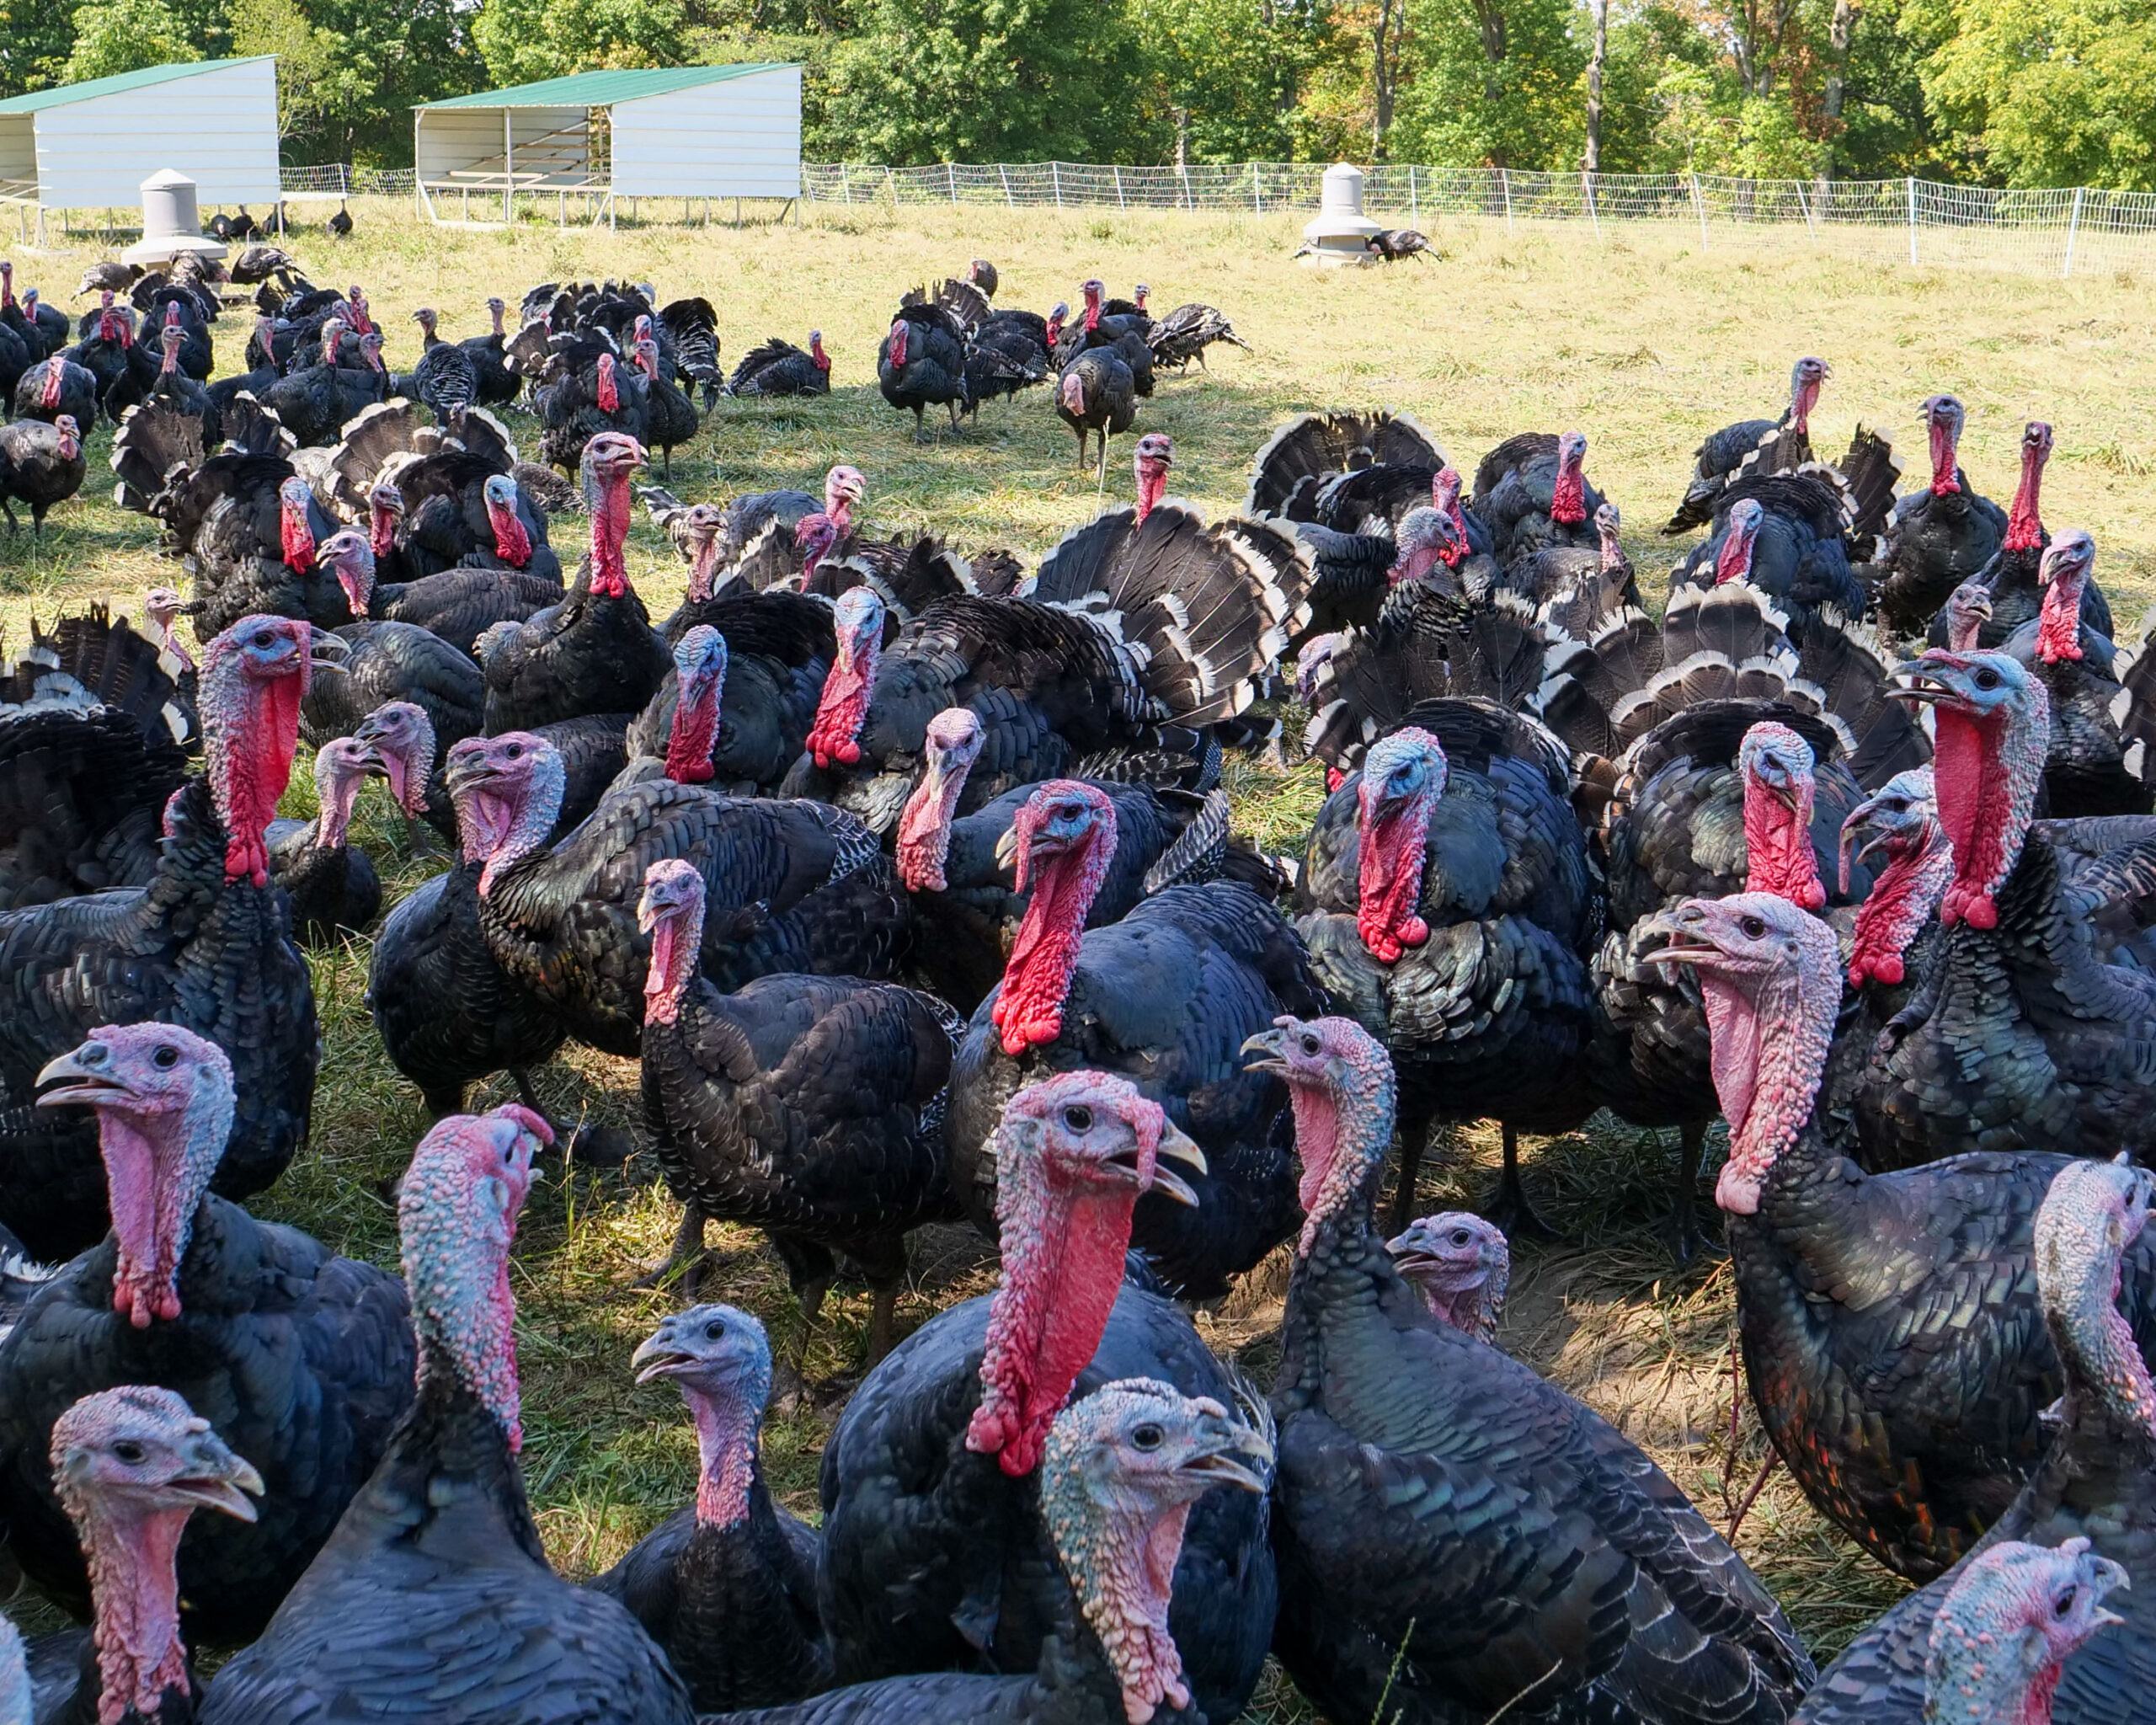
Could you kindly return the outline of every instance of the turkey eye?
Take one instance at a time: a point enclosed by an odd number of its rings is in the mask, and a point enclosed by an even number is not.
[[[1742,920],[1741,927],[1744,933],[1752,937],[1758,937],[1765,933],[1765,925],[1762,920],[1755,916],[1746,916]]]
[[[2072,1613],[2078,1599],[2078,1589],[2070,1586],[2063,1593],[2055,1605],[2054,1610],[2055,1616],[2061,1619],[2068,1618]]]
[[[1164,1434],[1159,1425],[1149,1423],[1137,1428],[1132,1434],[1132,1441],[1135,1448],[1144,1451],[1150,1451],[1158,1449],[1163,1441]]]
[[[1301,1039],[1303,1049],[1308,1055],[1315,1056],[1320,1052],[1321,1044],[1318,1039],[1313,1034],[1306,1033]]]
[[[1461,1229],[1454,1231],[1452,1236],[1452,1242],[1457,1246],[1465,1246],[1470,1243],[1470,1236],[1467,1231]]]
[[[142,1445],[134,1440],[124,1439],[115,1442],[113,1447],[114,1453],[120,1461],[131,1464],[139,1463],[144,1459],[146,1452]]]
[[[1988,669],[1978,672],[1974,679],[1978,686],[1988,690],[1995,688],[1999,686],[1999,679],[1996,673]]]
[[[267,632],[259,632],[253,643],[256,647],[265,649],[273,644],[273,637]]]
[[[169,1044],[158,1045],[153,1054],[153,1064],[159,1069],[170,1069],[177,1064],[179,1056],[177,1048]]]
[[[1093,1123],[1092,1111],[1087,1107],[1073,1106],[1064,1110],[1064,1120],[1066,1127],[1072,1131],[1082,1133],[1089,1130]]]
[[[718,1321],[712,1321],[705,1327],[706,1339],[715,1340],[720,1339],[724,1336],[725,1329],[723,1323]]]

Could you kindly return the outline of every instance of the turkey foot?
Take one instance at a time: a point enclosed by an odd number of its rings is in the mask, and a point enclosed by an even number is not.
[[[663,1286],[678,1270],[683,1299],[689,1304],[696,1304],[702,1272],[707,1260],[704,1245],[705,1217],[693,1200],[685,1205],[682,1220],[667,1258],[654,1268],[632,1281],[632,1288],[655,1288]]]
[[[1516,1132],[1508,1124],[1503,1127],[1503,1170],[1496,1202],[1485,1215],[1513,1242],[1525,1240],[1554,1242],[1562,1237],[1540,1218],[1527,1199],[1518,1167]]]
[[[785,1417],[814,1405],[805,1375],[805,1355],[811,1335],[816,1327],[832,1279],[828,1273],[798,1285],[796,1296],[804,1321],[790,1359],[775,1363],[771,1408]]]

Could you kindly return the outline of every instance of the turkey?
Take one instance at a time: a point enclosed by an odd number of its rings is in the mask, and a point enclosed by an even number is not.
[[[103,1720],[119,1725],[172,1725],[195,1718],[193,1699],[201,1692],[180,1632],[181,1589],[173,1557],[197,1509],[209,1509],[245,1524],[256,1520],[263,1481],[177,1393],[149,1385],[129,1385],[86,1396],[65,1410],[52,1427],[51,1450],[37,1462],[65,1506],[69,1537],[93,1556],[99,1574],[93,1628],[42,1635],[25,1653],[10,1625],[4,1632],[16,1669],[0,1669],[0,1710],[13,1725],[84,1725]]]
[[[40,536],[47,513],[79,492],[88,471],[77,421],[64,413],[51,424],[37,419],[21,419],[0,426],[0,515],[5,515],[11,534],[20,527],[13,505],[19,503],[28,505],[34,532]]]
[[[114,1231],[45,1284],[0,1348],[0,1500],[13,1557],[38,1587],[78,1616],[88,1615],[92,1587],[47,1461],[56,1423],[80,1397],[125,1385],[155,1384],[211,1413],[217,1437],[259,1470],[266,1485],[260,1519],[199,1525],[178,1554],[193,1634],[227,1642],[254,1637],[318,1551],[384,1451],[392,1428],[411,1400],[414,1353],[405,1292],[393,1274],[333,1253],[305,1232],[258,1220],[211,1192],[235,1109],[232,1067],[217,1045],[176,1025],[140,1023],[106,1028],[42,1069],[43,1107],[88,1106],[99,1124]]]
[[[180,355],[185,333],[170,323],[161,332],[162,361],[157,379],[146,399],[151,402],[163,401],[200,422],[200,435],[206,447],[221,443],[221,410],[201,383],[188,377],[180,368]],[[142,410],[140,406],[131,408],[122,416],[122,422]]]
[[[937,994],[969,1015],[1001,979],[1027,901],[1017,887],[1015,868],[1021,816],[1038,786],[1023,783],[959,814],[986,741],[985,729],[970,709],[953,708],[930,722],[926,738],[926,769],[897,824],[896,855],[899,874],[911,896],[916,927],[915,962]],[[1225,793],[1215,789],[1201,800],[1185,793],[1160,792],[1145,784],[1092,781],[1090,787],[1107,798],[1117,816],[1115,852],[1086,914],[1087,928],[1118,922],[1146,895],[1179,882],[1209,879],[1226,864],[1230,812]]]
[[[1669,521],[1659,530],[1666,536],[1674,536],[1708,524],[1716,512],[1717,498],[1734,475],[1753,465],[1770,437],[1777,445],[1769,472],[1793,469],[1809,458],[1809,419],[1825,382],[1832,376],[1831,367],[1822,360],[1807,355],[1796,360],[1790,373],[1790,402],[1778,419],[1755,419],[1737,421],[1710,435],[1696,450],[1694,468],[1684,495]]]
[[[104,294],[102,306],[81,319],[80,339],[67,353],[95,377],[100,411],[116,423],[125,408],[144,399],[157,372],[157,359],[136,346],[133,313],[115,307],[109,292]]]
[[[996,1169],[981,1150],[1010,1097],[1035,1079],[1083,1067],[1129,1076],[1204,1149],[1208,1165],[1193,1181],[1203,1201],[1194,1212],[1163,1197],[1139,1206],[1134,1237],[1167,1285],[1193,1300],[1217,1296],[1294,1228],[1294,1177],[1279,1088],[1266,1076],[1243,1073],[1237,1053],[1242,1039],[1283,1011],[1315,1011],[1322,989],[1303,945],[1283,917],[1250,888],[1227,881],[1173,887],[1144,900],[1118,923],[1086,931],[1086,917],[1118,850],[1114,805],[1102,791],[1075,781],[1052,781],[1037,788],[1015,822],[1017,889],[1032,891],[1002,980],[975,1011],[953,1065],[947,1127],[952,1184],[960,1201],[985,1231],[996,1215]]]
[[[659,326],[670,347],[672,365],[677,374],[688,377],[698,387],[704,413],[711,412],[725,390],[725,376],[719,364],[720,343],[717,332],[717,311],[707,298],[695,296],[670,302],[658,312]]]
[[[1473,1213],[1449,1211],[1417,1219],[1385,1245],[1401,1278],[1418,1294],[1432,1316],[1485,1343],[1494,1344],[1506,1302],[1510,1268],[1509,1244],[1501,1229]]]
[[[568,471],[581,472],[587,445],[600,436],[641,443],[648,430],[643,398],[634,384],[635,372],[624,373],[619,356],[606,336],[579,337],[555,357],[563,371],[558,381],[533,389],[533,404],[544,423],[540,451],[544,462]]]
[[[1120,1077],[1071,1070],[1031,1085],[1008,1100],[987,1149],[1001,1168],[1001,1281],[996,1294],[951,1306],[900,1343],[849,1399],[823,1453],[819,1605],[841,1682],[964,1669],[1018,1674],[1033,1670],[1068,1613],[1070,1591],[1049,1562],[1039,1519],[1043,1451],[1059,1408],[1118,1380],[1145,1376],[1226,1407],[1245,1400],[1240,1381],[1207,1350],[1188,1317],[1169,1299],[1125,1275],[1134,1204],[1162,1193],[1189,1205],[1204,1156],[1161,1110]],[[1249,1700],[1262,1668],[1276,1600],[1265,1499],[1220,1493],[1192,1509],[1166,1615],[1198,1710],[1212,1718],[1232,1718]]]
[[[1377,259],[1388,264],[1412,257],[1438,257],[1428,236],[1416,230],[1381,230],[1365,238],[1364,248]]]
[[[2145,1151],[2156,1128],[2148,1105],[2156,979],[2102,960],[2097,926],[2112,907],[2146,901],[2156,880],[2156,827],[2147,820],[2031,822],[2052,730],[2045,682],[2006,652],[1957,654],[1935,648],[1913,664],[1905,698],[1931,707],[1936,736],[1935,782],[1939,818],[1952,845],[1955,868],[1940,910],[1945,936],[1921,984],[1871,1055],[1852,1100],[1857,1152],[1869,1167],[1904,1167],[1967,1151],[2061,1150],[2093,1155]]]
[[[1193,359],[1206,370],[1205,349],[1223,341],[1249,352],[1251,347],[1236,334],[1227,318],[1215,307],[1194,302],[1180,305],[1154,321],[1145,338],[1156,366],[1172,366],[1183,371]]]
[[[669,857],[687,859],[705,879],[709,900],[701,951],[702,973],[725,991],[779,971],[873,978],[889,975],[904,956],[908,937],[905,900],[872,836],[852,819],[816,803],[731,800],[700,787],[660,781],[611,792],[584,824],[549,851],[542,841],[554,824],[563,777],[559,754],[538,737],[515,732],[462,742],[450,751],[448,776],[469,855],[483,857],[480,916],[490,948],[505,971],[560,1013],[580,1041],[626,1056],[639,1051],[652,941],[638,926],[637,903],[649,865]]]
[[[1545,629],[1585,640],[1624,609],[1644,610],[1631,563],[1620,545],[1620,515],[1615,505],[1604,502],[1594,512],[1593,522],[1599,543],[1593,552],[1571,546],[1554,547],[1515,561],[1493,580],[1492,590],[1513,592],[1534,606]]]
[[[461,566],[408,581],[376,583],[376,555],[366,536],[345,529],[317,547],[317,558],[331,569],[346,595],[353,617],[426,631],[470,661],[474,681],[479,681],[472,644],[488,629],[501,622],[520,625],[546,607],[563,602],[565,592],[558,581],[516,569],[485,566]]]
[[[1894,1173],[1865,1175],[1841,1153],[1814,1104],[1843,991],[1837,941],[1828,926],[1773,894],[1744,894],[1684,905],[1657,962],[1687,964],[1698,975],[1714,1038],[1715,1077],[1731,1127],[1731,1155],[1716,1183],[1736,1281],[1739,1335],[1751,1396],[1775,1450],[1812,1504],[1896,1573],[1925,1583],[1957,1562],[2009,1505],[2049,1446],[2040,1416],[2065,1387],[2057,1355],[2043,1329],[2032,1270],[2034,1220],[2046,1189],[2070,1158],[2054,1153],[1988,1151],[1946,1158]],[[2156,1342],[2156,1245],[2144,1236],[2127,1252],[2120,1299],[2143,1348]]]
[[[922,441],[924,409],[938,403],[947,409],[952,430],[957,431],[959,411],[968,402],[965,373],[966,331],[958,319],[940,304],[905,304],[899,308],[878,351],[877,365],[879,389],[884,399],[895,409],[913,411],[915,420],[915,442]]]
[[[381,765],[367,745],[348,737],[325,741],[316,754],[315,779],[319,814],[314,820],[280,820],[270,822],[267,838],[272,881],[288,898],[295,938],[308,947],[330,947],[365,929],[381,911],[382,888],[371,858],[349,842],[349,825],[360,789]]]
[[[1444,453],[1411,416],[1384,410],[1370,414],[1341,412],[1305,414],[1279,427],[1254,456],[1242,513],[1256,518],[1277,517],[1294,521],[1318,521],[1346,531],[1361,531],[1361,510],[1350,521],[1332,513],[1331,496],[1348,477],[1375,468],[1384,489],[1421,500],[1437,471],[1446,465]]]
[[[1415,1215],[1417,1172],[1433,1124],[1494,1116],[1502,1126],[1503,1172],[1495,1219],[1508,1233],[1538,1228],[1517,1168],[1517,1133],[1554,1134],[1575,1129],[1595,1107],[1582,1056],[1593,1022],[1587,958],[1600,934],[1601,905],[1586,841],[1568,801],[1568,760],[1556,740],[1532,721],[1490,704],[1444,698],[1416,706],[1402,726],[1367,750],[1359,772],[1337,788],[1317,814],[1296,890],[1297,932],[1310,951],[1311,970],[1331,999],[1387,1046],[1401,1083],[1402,1155],[1394,1207],[1396,1231]]]
[[[423,323],[423,347],[413,372],[391,377],[387,395],[418,402],[430,410],[439,428],[448,429],[478,401],[478,386],[476,369],[471,357],[461,347],[433,337],[430,310],[425,318],[416,310],[411,316]]]
[[[818,1693],[831,1685],[831,1662],[816,1608],[815,1578],[821,1539],[816,1530],[773,1502],[760,1466],[760,1431],[772,1381],[772,1356],[764,1327],[754,1316],[729,1306],[709,1303],[667,1316],[632,1356],[639,1384],[670,1380],[690,1407],[697,1436],[700,1465],[694,1503],[670,1517],[590,1586],[619,1600],[635,1615],[681,1677],[699,1713],[772,1706]]]
[[[311,686],[302,710],[302,734],[318,748],[332,737],[350,735],[371,712],[388,701],[411,700],[424,708],[437,737],[452,743],[477,732],[482,722],[484,697],[483,673],[468,652],[417,623],[391,620],[349,622],[334,632],[346,648],[341,673]],[[332,536],[316,548],[320,563],[334,572],[348,596],[351,614],[365,617],[371,590],[372,556],[366,537],[349,529]]]
[[[1136,391],[1132,372],[1112,348],[1098,348],[1080,352],[1062,371],[1056,384],[1056,413],[1077,435],[1079,467],[1084,468],[1088,437],[1094,436],[1099,441],[1098,471],[1104,485],[1107,438],[1129,430],[1136,417]]]
[[[331,572],[317,560],[317,547],[339,529],[281,456],[219,454],[171,484],[162,501],[164,528],[193,580],[193,620],[199,637],[215,636],[246,615],[275,614],[329,627],[350,620],[350,604]]]
[[[289,776],[310,661],[308,626],[284,619],[256,617],[220,635],[205,651],[200,681],[207,772],[177,792],[166,808],[164,852],[146,886],[34,906],[0,916],[0,970],[17,980],[0,1013],[0,1145],[12,1172],[0,1194],[0,1220],[40,1260],[60,1259],[96,1242],[106,1227],[105,1196],[93,1123],[80,1113],[39,1111],[31,1105],[40,1070],[99,1025],[158,1020],[177,1023],[217,1043],[232,1061],[241,1103],[216,1189],[235,1199],[264,1189],[284,1169],[307,1131],[319,1046],[307,967],[290,939],[287,906],[269,882],[264,832]]]
[[[832,608],[824,602],[791,592],[728,592],[718,601],[694,609],[702,621],[674,637],[674,667],[631,728],[631,752],[666,759],[670,776],[744,795],[774,792],[801,756],[835,653]],[[685,686],[694,697],[686,713],[680,706]]]
[[[2062,1167],[2044,1198],[2035,1222],[2032,1254],[2043,1316],[2066,1376],[2062,1421],[2049,1454],[1989,1533],[1956,1567],[1898,1605],[1851,1645],[1822,1676],[1801,1717],[1823,1725],[1919,1725],[1924,1716],[1926,1649],[1942,1616],[1952,1622],[1956,1592],[2000,1552],[2042,1547],[2117,1581],[2123,1628],[2068,1656],[2053,1705],[2060,1722],[2128,1721],[2156,1679],[2156,1603],[2149,1597],[2156,1562],[2156,1391],[2132,1330],[2115,1306],[2122,1255],[2144,1229],[2150,1200],[2150,1175],[2119,1165],[2079,1162]]]
[[[1974,641],[1958,644],[1951,638],[1952,595],[1931,622],[1928,638],[1929,645],[1995,649],[2023,625],[2033,620],[2042,608],[2040,562],[2051,538],[2041,519],[2041,478],[2053,447],[2053,429],[2045,422],[2032,420],[2025,424],[2021,442],[2021,473],[1998,553],[1964,586],[1973,585],[1984,595],[1990,609]],[[2107,640],[2113,635],[2113,616],[2100,587],[2091,578],[2083,589],[2081,622]]]
[[[64,414],[74,419],[77,426],[94,424],[98,409],[98,380],[94,374],[62,353],[38,361],[24,371],[13,387],[13,408],[17,419],[39,419],[51,424]]]
[[[379,1465],[259,1638],[220,1670],[200,1715],[203,1725],[275,1725],[403,1714],[440,1725],[691,1725],[693,1712],[681,1682],[630,1613],[614,1599],[562,1582],[546,1561],[516,1459],[521,1440],[508,1256],[539,1146],[552,1137],[542,1121],[515,1106],[439,1123],[420,1144],[401,1183],[398,1210],[419,1345],[417,1395]]]
[[[1077,353],[1106,347],[1116,351],[1132,371],[1139,396],[1149,397],[1153,393],[1152,359],[1146,340],[1153,323],[1139,305],[1127,302],[1103,302],[1104,286],[1098,279],[1090,279],[1081,285],[1084,310],[1078,323],[1062,328],[1054,355],[1059,366],[1066,367]],[[1138,291],[1142,300],[1142,284]]]
[[[492,296],[485,302],[493,324],[488,334],[467,339],[454,344],[469,366],[472,382],[472,398],[483,407],[512,404],[521,389],[521,380],[509,366],[505,351],[504,302]],[[412,316],[421,324],[424,350],[449,345],[437,333],[438,313],[432,307],[420,307]]]
[[[1395,1082],[1384,1049],[1351,1020],[1285,1017],[1246,1044],[1257,1066],[1290,1087],[1308,1210],[1296,1250],[1273,1410],[1280,1433],[1275,1547],[1283,1576],[1274,1649],[1300,1690],[1330,1718],[1433,1721],[1489,1717],[1532,1685],[1550,1718],[1785,1720],[1814,1675],[1811,1662],[1772,1597],[1659,1468],[1600,1418],[1506,1354],[1428,1312],[1372,1226],[1372,1212],[1391,1135]]]
[[[855,1265],[874,1292],[871,1363],[889,1351],[896,1296],[907,1269],[905,1236],[915,1226],[960,1215],[945,1180],[942,1124],[953,1051],[963,1023],[944,1002],[910,989],[844,976],[769,974],[724,995],[698,975],[707,892],[696,866],[678,857],[654,862],[645,877],[637,926],[652,942],[641,1049],[644,1115],[658,1141],[658,1161],[686,1214],[668,1268],[686,1264],[693,1299],[707,1219],[761,1227],[778,1252],[808,1320],[814,1322],[841,1257]]]
[[[659,346],[648,318],[640,318],[632,348],[632,362],[642,374],[647,420],[647,441],[660,449],[670,478],[671,448],[690,442],[700,427],[700,417],[695,405],[675,382],[662,364]]]
[[[631,520],[630,476],[645,461],[643,447],[632,437],[606,432],[590,438],[581,453],[581,480],[592,522],[590,550],[563,601],[527,618],[488,658],[485,669],[484,729],[494,734],[592,713],[638,712],[657,691],[671,662],[664,644],[651,628],[648,611],[628,582],[623,549]]]
[[[1936,395],[1923,403],[1933,473],[1927,488],[1899,499],[1887,526],[1875,600],[1882,627],[1898,634],[1921,633],[1956,586],[1984,569],[2001,548],[2009,522],[1994,502],[1973,492],[1958,464],[1958,446],[1967,419],[1962,404],[1951,395]]]
[[[351,366],[320,360],[293,370],[264,391],[260,400],[290,430],[302,447],[329,447],[337,442],[344,425],[368,406],[387,399],[391,393],[389,377],[380,363],[380,334],[371,333],[359,337],[359,365]],[[333,334],[341,334],[334,319],[323,326],[324,344]]]
[[[1835,470],[1815,467],[1796,473],[1742,474],[1726,486],[1709,537],[1694,548],[1671,572],[1669,593],[1742,580],[1768,594],[1791,617],[1802,618],[1825,610],[1848,619],[1864,616],[1866,609],[1865,586],[1855,570],[1862,549],[1853,535],[1853,505],[1848,486]]]
[[[1500,566],[1553,547],[1571,546],[1593,550],[1599,544],[1592,520],[1604,499],[1585,478],[1582,464],[1588,445],[1584,434],[1572,430],[1560,435],[1529,432],[1510,438],[1485,456],[1476,470],[1470,507],[1491,534],[1493,554]]]
[[[193,703],[174,681],[177,661],[168,662],[157,646],[97,606],[86,615],[63,618],[48,632],[32,621],[31,649],[0,686],[0,912],[111,888],[145,886],[158,871],[163,810],[185,777],[187,749],[199,741]]]
[[[885,1679],[764,1712],[716,1715],[715,1725],[931,1725],[962,1719],[992,1725],[1059,1725],[1108,1720],[1159,1720],[1162,1725],[1196,1725],[1206,1717],[1168,1621],[1172,1599],[1169,1579],[1198,1510],[1218,1499],[1219,1486],[1261,1497],[1268,1488],[1273,1448],[1263,1423],[1237,1420],[1217,1398],[1190,1398],[1153,1378],[1112,1382],[1057,1415],[1041,1460],[1041,1520],[1055,1561],[1041,1563],[1059,1597],[1035,1670],[994,1676],[957,1671]]]
[[[767,397],[829,394],[830,360],[824,350],[822,331],[811,329],[806,351],[776,336],[743,356],[728,382],[725,392],[729,395]]]
[[[2039,617],[2021,624],[2000,647],[2031,670],[2047,692],[2051,727],[2041,787],[2047,814],[2055,819],[2151,813],[2150,788],[2127,767],[2117,711],[2129,713],[2132,697],[2122,696],[2112,642],[2085,624],[2084,592],[2092,584],[2096,546],[2086,531],[2073,528],[2056,536],[2041,555],[2040,577],[2043,597]]]

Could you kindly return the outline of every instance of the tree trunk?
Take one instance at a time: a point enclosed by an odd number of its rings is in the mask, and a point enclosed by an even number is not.
[[[1405,26],[1405,0],[1380,0],[1373,32],[1373,70],[1374,120],[1372,156],[1374,163],[1384,160],[1385,138],[1393,118],[1401,35]]]
[[[1484,99],[1493,105],[1504,100],[1504,88],[1497,69],[1508,56],[1507,27],[1505,14],[1495,0],[1470,0],[1476,19],[1488,69],[1485,77]],[[1505,150],[1492,151],[1488,165],[1502,170],[1509,166]]]
[[[1823,88],[1822,101],[1825,140],[1819,178],[1822,186],[1833,179],[1838,157],[1838,147],[1845,100],[1848,62],[1855,26],[1862,10],[1849,0],[1835,0],[1828,40],[1828,68]]]
[[[1589,0],[1593,27],[1592,51],[1588,69],[1588,91],[1585,147],[1582,167],[1590,174],[1600,172],[1601,135],[1604,111],[1604,77],[1607,56],[1609,0]]]

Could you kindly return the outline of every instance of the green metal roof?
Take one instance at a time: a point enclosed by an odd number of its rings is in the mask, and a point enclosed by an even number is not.
[[[275,59],[274,54],[164,65],[24,94],[0,100],[0,115],[31,113],[174,81],[211,71]]]
[[[424,110],[504,107],[600,107],[786,67],[792,62],[757,62],[651,69],[602,70],[575,74],[509,88],[475,93],[416,106]]]

